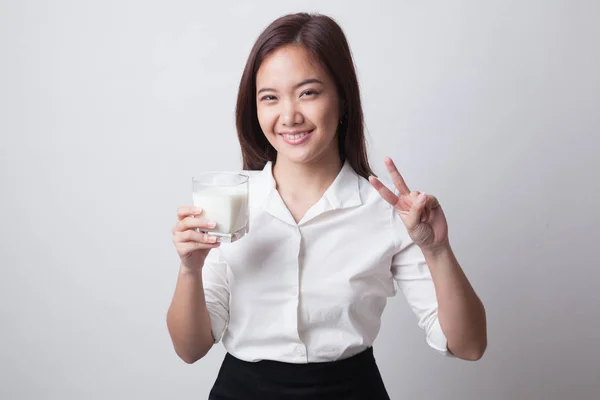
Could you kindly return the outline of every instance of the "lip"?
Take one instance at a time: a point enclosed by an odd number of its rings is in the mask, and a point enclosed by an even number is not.
[[[312,135],[314,131],[314,129],[307,131],[298,131],[280,132],[278,135],[282,138],[285,143],[292,145],[298,145],[303,143],[307,141]],[[292,135],[300,133],[304,133],[302,132],[307,132],[307,135],[295,140],[289,139],[284,136],[284,134]]]

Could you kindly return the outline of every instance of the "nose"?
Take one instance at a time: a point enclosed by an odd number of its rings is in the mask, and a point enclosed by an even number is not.
[[[292,101],[286,101],[282,103],[282,108],[280,116],[280,120],[283,126],[292,126],[297,124],[301,124],[303,121],[303,117],[301,112],[297,108],[296,104]]]

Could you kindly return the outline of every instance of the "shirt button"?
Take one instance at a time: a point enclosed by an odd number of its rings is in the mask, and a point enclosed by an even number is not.
[[[295,349],[296,353],[300,356],[305,356],[305,353],[303,349],[299,346]]]

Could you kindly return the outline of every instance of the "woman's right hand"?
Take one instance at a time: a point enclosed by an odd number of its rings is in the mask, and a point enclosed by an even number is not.
[[[183,267],[191,271],[199,271],[203,267],[206,257],[211,249],[218,247],[221,244],[217,241],[217,237],[196,231],[197,227],[203,230],[213,229],[216,225],[211,221],[207,221],[203,218],[195,218],[202,214],[202,209],[198,207],[193,207],[185,206],[179,208],[177,214],[179,219],[172,230],[173,234],[173,240]]]

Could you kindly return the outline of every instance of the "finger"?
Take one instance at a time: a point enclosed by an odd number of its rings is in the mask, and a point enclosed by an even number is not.
[[[430,212],[426,205],[426,207],[423,210],[420,218],[420,222],[426,222],[428,221],[430,216]]]
[[[429,218],[429,211],[427,207],[427,202],[426,202],[420,216],[420,222],[427,222]],[[421,194],[422,193],[418,191],[415,191],[411,192],[411,199],[413,204],[417,203],[419,201],[418,199]]]
[[[219,247],[221,245],[220,241],[213,244],[209,244],[194,242],[184,242],[186,243],[181,243],[177,245],[177,250],[180,255],[185,255],[195,250],[202,249],[210,249]]]
[[[438,199],[434,196],[430,195],[427,195],[427,200],[426,207],[429,209],[434,209],[440,206]]]
[[[178,208],[177,214],[178,218],[178,220],[181,220],[187,217],[195,215],[199,215],[203,212],[202,208],[194,206],[185,206]]]
[[[174,226],[173,232],[181,232],[192,229],[213,229],[216,227],[216,223],[213,221],[208,221],[203,218],[188,217],[180,221]]]
[[[372,185],[377,191],[383,199],[393,206],[396,206],[399,200],[399,198],[382,183],[376,178],[370,175],[369,181]]]
[[[208,221],[203,218],[198,218],[191,216],[183,219],[179,221],[174,225],[172,229],[172,233],[174,234],[188,230],[195,230],[199,229],[206,230],[214,228],[213,224],[216,225],[213,221]]]
[[[409,231],[415,229],[419,224],[423,222],[422,218],[429,219],[429,212],[425,213],[428,195],[421,193],[416,199],[413,203],[410,210],[408,214],[404,219],[404,223]]]
[[[174,238],[174,242],[177,244],[178,243],[194,242],[198,243],[209,244],[216,243],[219,239],[215,236],[213,236],[206,233],[200,232],[193,230],[185,230],[187,231],[177,233]]]
[[[398,190],[401,195],[407,195],[411,193],[408,187],[403,178],[397,169],[393,161],[390,157],[386,157],[384,161],[388,171],[392,178],[393,182],[395,186]]]

